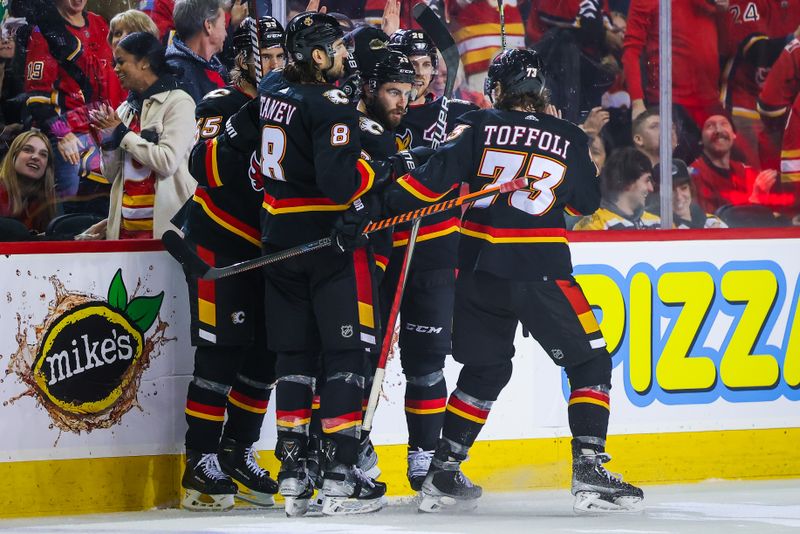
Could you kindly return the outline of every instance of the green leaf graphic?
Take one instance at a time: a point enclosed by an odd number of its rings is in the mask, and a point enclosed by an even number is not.
[[[118,269],[114,276],[108,291],[108,302],[111,307],[118,310],[123,311],[126,309],[128,302],[127,303],[128,295],[122,277],[121,269]]]
[[[142,333],[147,332],[153,324],[158,315],[164,295],[164,291],[159,294],[152,297],[143,296],[132,299],[125,311],[128,316]]]

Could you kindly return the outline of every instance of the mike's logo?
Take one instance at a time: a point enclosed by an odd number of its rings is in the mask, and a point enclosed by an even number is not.
[[[52,279],[56,289],[56,300],[44,324],[36,327],[37,335],[36,345],[20,346],[12,367],[28,386],[30,393],[47,409],[56,425],[64,430],[79,431],[112,426],[134,405],[141,375],[149,364],[153,349],[167,342],[164,334],[167,324],[157,319],[165,293],[152,296],[129,296],[122,277],[122,271],[118,270],[111,281],[106,302],[91,295],[66,292],[57,280]],[[26,355],[33,356],[33,361],[27,360]]]

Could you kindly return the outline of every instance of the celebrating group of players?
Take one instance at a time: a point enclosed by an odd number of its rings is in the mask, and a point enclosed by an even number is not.
[[[567,415],[573,438],[573,491],[577,511],[624,511],[641,509],[643,492],[605,470],[611,363],[603,336],[581,289],[574,280],[562,212],[591,214],[599,205],[600,191],[586,136],[578,127],[544,112],[549,102],[538,56],[529,50],[505,50],[491,63],[486,89],[495,109],[484,110],[453,100],[447,108],[447,142],[431,150],[442,105],[430,88],[439,67],[436,47],[421,30],[399,30],[391,36],[367,25],[344,35],[335,17],[308,11],[289,20],[285,31],[273,17],[257,20],[258,48],[244,27],[235,34],[236,68],[233,85],[209,93],[197,107],[198,140],[191,157],[191,169],[200,186],[174,221],[197,256],[213,266],[224,266],[331,236],[332,246],[219,280],[202,280],[186,270],[190,292],[195,369],[188,393],[184,507],[195,510],[232,508],[235,496],[258,505],[272,505],[275,492],[285,497],[287,515],[367,513],[384,507],[386,486],[379,481],[378,458],[361,423],[387,321],[410,233],[407,227],[365,235],[366,223],[457,195],[461,183],[472,192],[526,177],[526,188],[477,201],[462,214],[451,211],[423,219],[402,302],[399,341],[401,363],[406,379],[405,410],[408,427],[408,478],[423,512],[473,506],[482,493],[459,469],[511,374],[515,330],[520,321],[568,376],[571,390]],[[257,464],[253,445],[257,440],[274,383],[279,467],[277,482]],[[449,398],[443,373],[445,355],[450,353],[464,367]]]

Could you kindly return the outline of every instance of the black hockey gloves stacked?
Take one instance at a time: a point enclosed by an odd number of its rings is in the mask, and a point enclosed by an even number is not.
[[[365,228],[380,211],[380,205],[377,197],[370,194],[355,200],[351,206],[336,220],[331,236],[331,245],[336,252],[341,253],[352,251],[367,244],[369,235],[363,233]]]
[[[425,163],[436,151],[427,147],[415,147],[411,149],[401,151],[393,155],[388,158],[392,165],[395,177],[395,179],[408,173],[417,167]]]

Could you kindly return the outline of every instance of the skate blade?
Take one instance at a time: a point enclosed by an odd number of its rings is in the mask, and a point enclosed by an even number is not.
[[[322,511],[324,499],[320,492],[310,501],[306,515],[308,517],[320,517],[323,515]]]
[[[234,508],[234,494],[208,495],[192,489],[185,489],[183,498],[181,502],[182,508],[192,511],[228,511]]]
[[[337,497],[325,496],[323,500],[322,509],[322,514],[330,516],[337,515],[350,515],[371,513],[379,511],[388,503],[384,496],[376,499],[359,499],[344,497]]]
[[[596,492],[587,492],[583,491],[576,493],[573,509],[577,514],[593,514],[595,515],[613,513],[641,513],[644,509],[643,499],[632,496],[622,496],[610,501],[603,499],[600,493]]]
[[[257,507],[271,507],[275,505],[274,496],[271,494],[263,493],[254,491],[242,486],[239,486],[239,491],[235,497],[236,501],[241,501]]]
[[[435,495],[427,494],[422,491],[421,496],[420,503],[418,507],[418,512],[431,513],[438,513],[444,511],[471,512],[478,506],[478,499],[459,499],[445,495]]]
[[[298,517],[305,516],[309,510],[309,498],[287,497],[285,499],[285,512],[287,517]]]

